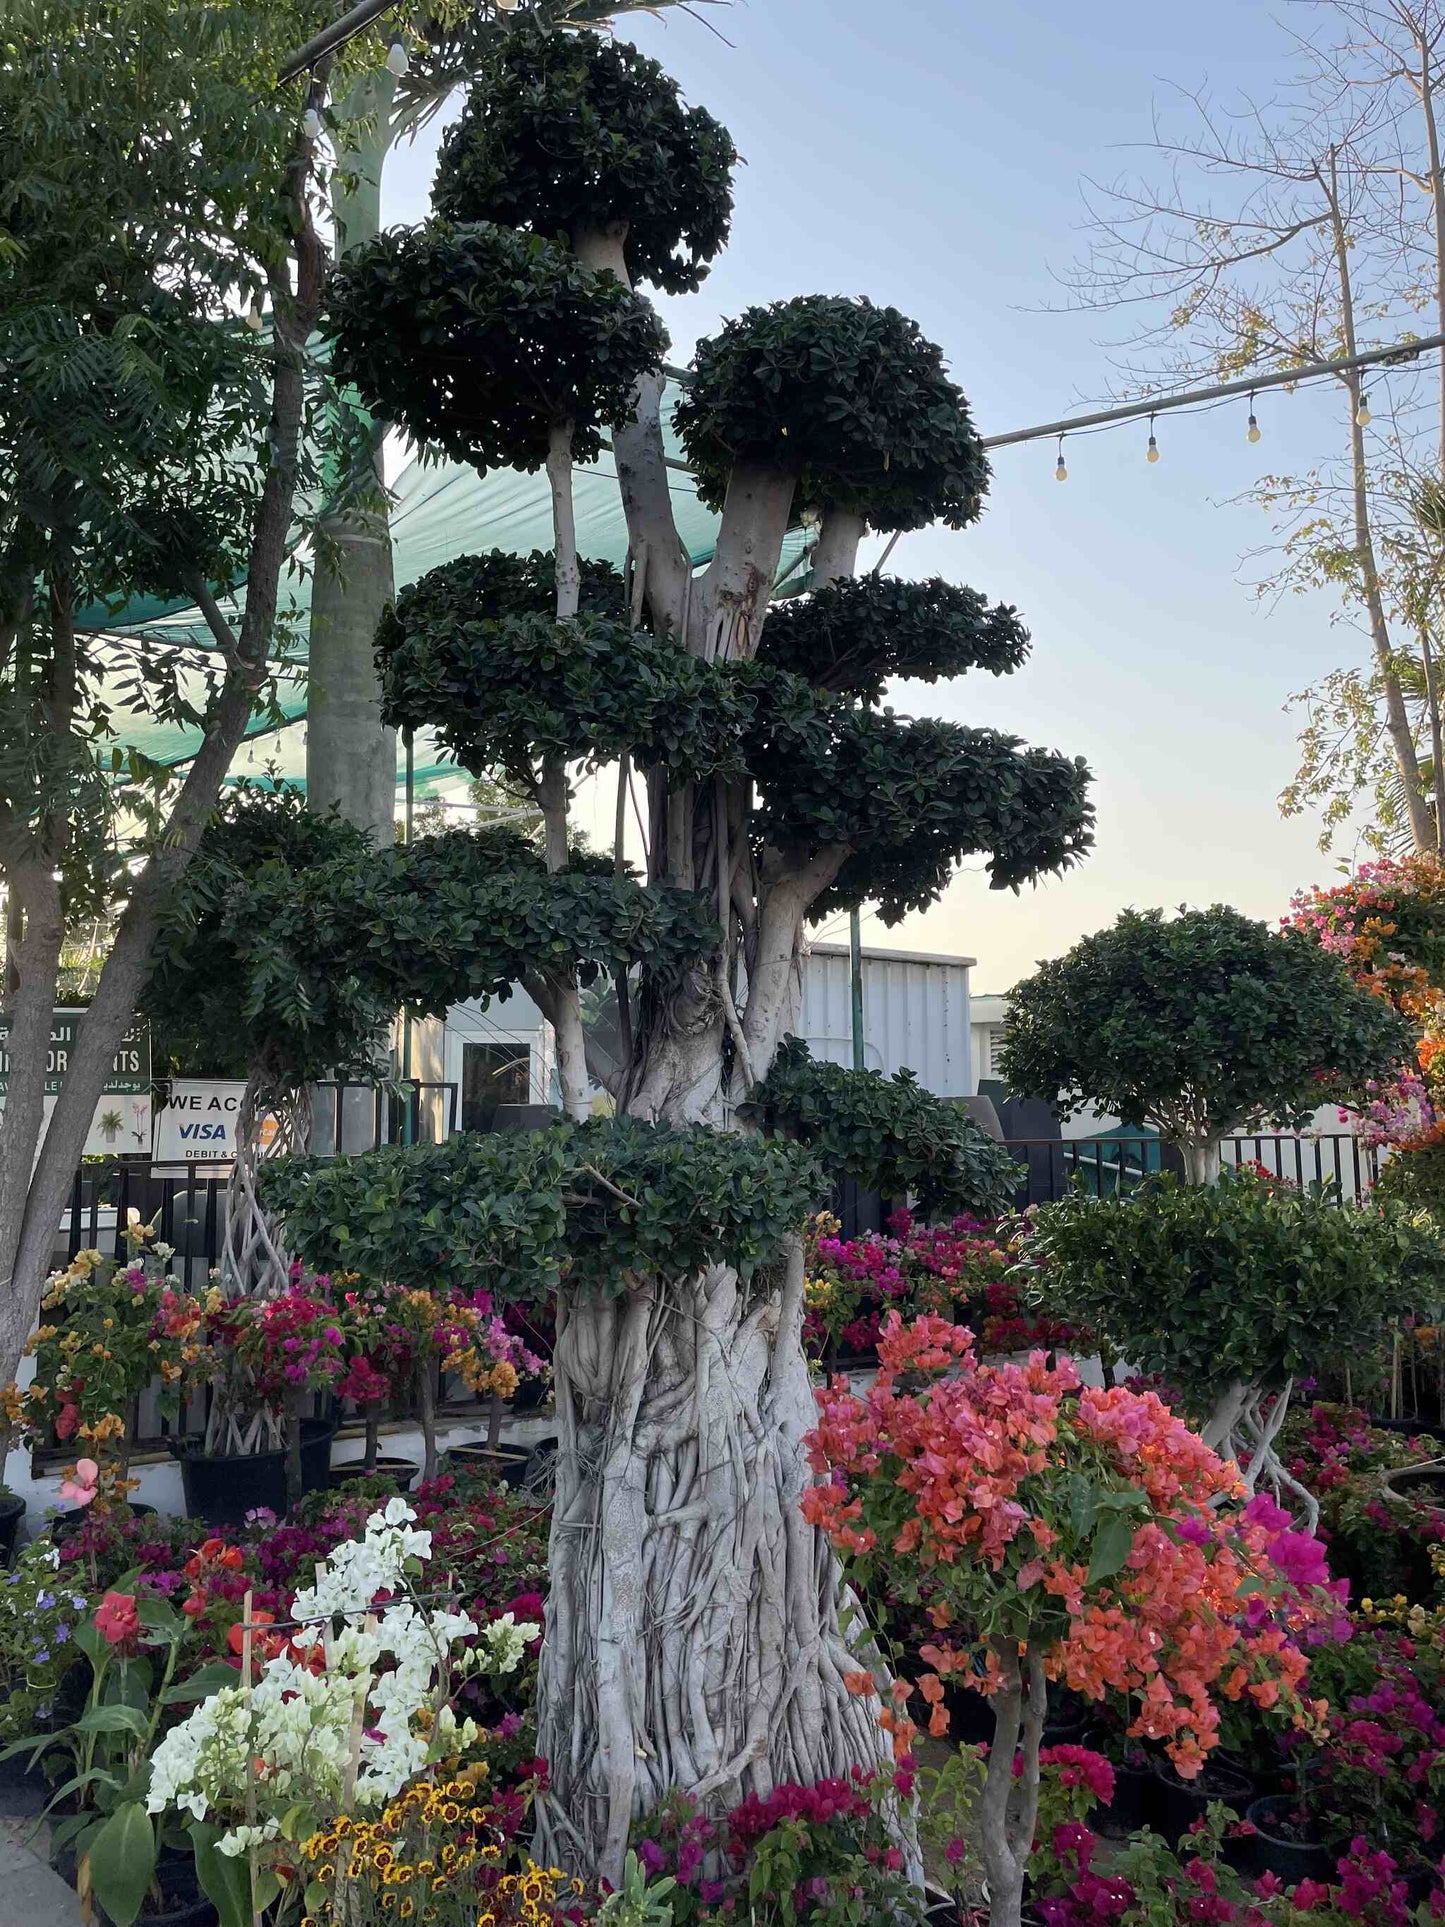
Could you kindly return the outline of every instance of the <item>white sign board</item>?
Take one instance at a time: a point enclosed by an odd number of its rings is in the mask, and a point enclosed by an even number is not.
[[[152,1141],[152,1100],[149,1092],[141,1093],[103,1095],[96,1108],[82,1155],[150,1154]],[[46,1101],[47,1117],[56,1100],[49,1097]]]
[[[241,1080],[174,1079],[170,1086],[170,1098],[156,1116],[154,1158],[156,1162],[190,1162],[228,1160],[234,1157],[236,1121],[245,1084]]]

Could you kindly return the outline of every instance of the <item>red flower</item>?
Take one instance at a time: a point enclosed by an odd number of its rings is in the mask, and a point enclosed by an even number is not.
[[[140,1623],[134,1595],[107,1591],[94,1616],[95,1627],[112,1646],[119,1647],[136,1639],[140,1630]]]

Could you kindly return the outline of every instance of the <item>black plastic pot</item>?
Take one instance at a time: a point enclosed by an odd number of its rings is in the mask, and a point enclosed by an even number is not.
[[[207,1455],[185,1440],[171,1441],[171,1453],[180,1462],[187,1514],[213,1526],[242,1526],[248,1512],[265,1507],[280,1516],[287,1510],[285,1450],[248,1455]],[[330,1451],[335,1425],[331,1420],[302,1419],[301,1463],[303,1492],[322,1491],[328,1488]]]
[[[1115,1761],[1113,1765],[1115,1784],[1114,1798],[1106,1813],[1110,1833],[1126,1835],[1146,1826],[1162,1832],[1162,1786],[1152,1761],[1134,1767]]]
[[[948,1739],[953,1744],[978,1744],[992,1741],[995,1729],[995,1718],[991,1701],[983,1693],[950,1680],[943,1682],[944,1705],[949,1714]],[[926,1669],[926,1662],[915,1660],[914,1674]]]
[[[26,1513],[26,1500],[21,1497],[7,1496],[0,1499],[0,1562],[9,1567],[13,1560],[20,1523]]]
[[[1176,1841],[1198,1820],[1204,1818],[1210,1805],[1219,1802],[1242,1817],[1255,1798],[1257,1790],[1251,1776],[1234,1763],[1216,1758],[1208,1760],[1194,1781],[1182,1780],[1170,1765],[1160,1765],[1156,1770],[1160,1788],[1159,1828],[1171,1842]]]
[[[1425,1436],[1445,1440],[1445,1425],[1438,1416],[1431,1418],[1409,1415],[1399,1418],[1388,1418],[1370,1415],[1369,1420],[1371,1427],[1408,1437]]]
[[[1382,1483],[1382,1489],[1388,1495],[1411,1500],[1424,1507],[1434,1518],[1445,1521],[1445,1457],[1438,1458],[1388,1472]]]
[[[407,1494],[421,1471],[421,1464],[403,1457],[379,1454],[372,1469],[367,1471],[361,1458],[330,1465],[328,1483],[333,1490],[362,1477],[386,1477],[393,1482],[398,1493]]]
[[[511,1403],[514,1410],[535,1410],[543,1404],[550,1393],[550,1381],[541,1377],[528,1377],[519,1382],[512,1396]]]
[[[60,1544],[75,1531],[82,1526],[91,1515],[90,1507],[77,1507],[58,1515],[50,1521],[48,1528],[51,1539]],[[156,1515],[157,1507],[147,1503],[131,1501],[128,1506],[132,1516],[138,1518]]]
[[[1334,1857],[1322,1843],[1297,1841],[1276,1830],[1298,1810],[1295,1795],[1283,1794],[1256,1799],[1247,1809],[1245,1817],[1256,1828],[1253,1843],[1255,1865],[1260,1872],[1272,1872],[1288,1887],[1303,1879],[1330,1880],[1336,1876]]]
[[[150,1912],[144,1902],[135,1927],[218,1927],[218,1914],[214,1905],[200,1891],[193,1858],[190,1854],[176,1855],[167,1853],[161,1855],[156,1868],[156,1882],[161,1892],[161,1908]],[[60,1875],[73,1886],[75,1882],[76,1864],[74,1854],[66,1850],[56,1863]],[[111,1918],[101,1906],[93,1903],[97,1927],[114,1927]]]
[[[1091,1708],[1083,1698],[1068,1689],[1052,1688],[1050,1692],[1045,1722],[1041,1737],[1041,1745],[1084,1744],[1091,1715]]]

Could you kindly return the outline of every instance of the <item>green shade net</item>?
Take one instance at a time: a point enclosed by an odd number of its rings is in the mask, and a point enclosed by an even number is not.
[[[545,475],[497,469],[482,476],[472,468],[423,457],[410,462],[394,484],[391,528],[397,588],[461,554],[499,547],[519,555],[552,548],[551,499]],[[232,781],[305,785],[305,673],[311,576],[293,567],[282,579],[279,608],[278,695],[285,726],[259,719],[232,768]],[[118,663],[152,639],[214,651],[214,639],[195,605],[137,600],[116,611],[97,607],[80,612],[78,626],[105,638]],[[596,463],[574,472],[577,543],[583,556],[623,566],[629,545],[612,455],[606,450]],[[202,738],[198,729],[152,723],[118,693],[123,676],[117,673],[117,691],[111,693],[118,744],[134,747],[157,762],[178,766],[193,756]],[[698,567],[713,555],[719,518],[699,503],[691,475],[679,467],[669,470],[674,513],[681,539]],[[413,751],[413,780],[418,797],[432,794],[463,775],[425,731],[417,733]],[[790,589],[806,586],[803,531],[792,530],[786,540],[780,569]],[[229,620],[239,623],[244,593],[221,604]],[[663,416],[670,430],[672,383]],[[679,458],[669,431],[667,453]],[[406,780],[399,756],[398,784]]]

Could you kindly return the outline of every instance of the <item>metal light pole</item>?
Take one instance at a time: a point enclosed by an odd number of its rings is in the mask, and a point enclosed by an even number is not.
[[[864,1046],[864,1014],[861,945],[861,912],[856,908],[851,911],[849,920],[852,1057],[854,1070],[859,1071],[865,1069]]]

